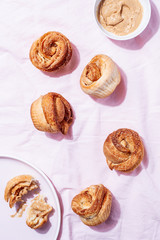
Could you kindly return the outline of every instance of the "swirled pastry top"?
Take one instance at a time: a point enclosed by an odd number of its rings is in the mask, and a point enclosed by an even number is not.
[[[99,54],[101,55],[97,55],[91,59],[91,60],[85,67],[82,73],[80,80],[80,84],[83,91],[88,94],[94,96],[98,98],[103,98],[109,96],[115,89],[120,82],[121,78],[120,73],[117,66],[110,57],[106,56],[107,55]]]
[[[92,185],[79,193],[79,194],[74,197],[71,204],[73,212],[74,211],[78,216],[79,214],[81,221],[87,225],[88,225],[92,226],[97,225],[103,222],[107,219],[110,214],[112,198],[111,192],[105,187],[101,184],[97,185]]]
[[[67,64],[71,58],[72,54],[72,50],[70,42],[64,35],[58,32],[47,32],[32,44],[30,51],[30,59],[34,66],[41,70],[50,72],[58,69]]]
[[[98,17],[99,21],[104,28],[108,31],[113,33],[117,35],[126,35],[134,31],[139,25],[142,19],[143,9],[139,1],[137,0],[102,0],[99,6]]]
[[[64,97],[57,93],[51,92],[47,94],[43,96],[42,96],[32,103],[31,108],[31,117],[34,125],[38,130],[43,131],[55,133],[60,132],[64,134],[66,134],[73,120],[72,109],[69,103]]]
[[[144,149],[143,144],[138,133],[130,129],[122,128],[124,129],[119,129],[110,134],[109,135],[106,140],[105,139],[103,150],[104,148],[104,155],[106,156],[106,160],[108,165],[111,170],[114,169],[119,170],[117,171],[122,171],[126,172],[131,171],[137,167],[141,162],[143,158],[144,154]]]

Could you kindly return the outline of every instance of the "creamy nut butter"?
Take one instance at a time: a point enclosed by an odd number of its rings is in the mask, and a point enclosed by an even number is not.
[[[115,34],[116,35],[126,35],[132,32],[136,29],[137,29],[140,23],[141,23],[143,12],[143,8],[138,0],[102,0],[100,3],[98,11],[98,19],[101,24],[106,30]]]

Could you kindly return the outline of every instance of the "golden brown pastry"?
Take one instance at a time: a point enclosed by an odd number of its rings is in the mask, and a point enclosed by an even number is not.
[[[29,208],[27,212],[27,217],[26,222],[28,226],[34,229],[36,229],[42,227],[43,224],[47,222],[49,213],[54,209],[48,204],[46,202],[43,196],[42,195],[38,195],[33,201]]]
[[[30,191],[31,191],[38,188],[38,184],[37,182],[32,176],[28,175],[19,175],[10,180],[7,184],[5,190],[4,197],[5,201],[9,202],[10,209],[11,208],[12,208],[16,202],[23,201],[22,198],[22,197]]]
[[[112,201],[112,196],[110,191],[105,187],[101,184],[97,185],[92,185],[79,193],[79,194],[74,197],[71,204],[72,210],[78,215],[79,215],[83,223],[89,226],[94,226],[106,221],[110,214]]]
[[[113,132],[108,136],[104,143],[104,147],[103,148],[106,159],[108,165],[111,170],[114,169],[119,171],[128,172],[133,170],[138,167],[138,166],[141,162],[144,156],[144,149],[143,144],[138,133],[134,131],[129,129],[123,128]]]
[[[71,124],[73,120],[72,111],[71,107],[68,101],[63,97],[60,94],[52,92],[49,92],[49,93],[43,96],[41,96],[31,104],[31,117],[34,125],[38,130],[42,131],[55,133],[60,132],[63,134],[67,134],[69,127]]]
[[[72,49],[70,41],[62,34],[58,32],[47,32],[32,44],[30,51],[30,59],[33,65],[39,69],[43,71],[47,71],[49,72],[54,71],[64,66],[68,63],[71,58],[72,54]]]
[[[104,98],[110,95],[115,89],[120,82],[121,78],[120,73],[117,66],[110,57],[109,57],[105,55],[97,55],[87,64],[82,73],[80,80],[80,85],[82,89],[85,93],[98,98]]]

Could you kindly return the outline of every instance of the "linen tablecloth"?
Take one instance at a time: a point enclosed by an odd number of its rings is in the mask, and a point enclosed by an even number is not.
[[[94,16],[94,0],[75,0],[26,0],[1,0],[0,7],[0,125],[0,155],[10,156],[28,161],[42,170],[52,181],[57,191],[61,206],[62,222],[58,239],[87,240],[111,239],[116,240],[160,240],[160,234],[160,133],[160,92],[160,2],[156,0],[151,1],[151,19],[146,29],[136,38],[126,41],[118,41],[107,38],[98,28]],[[142,139],[145,147],[144,159],[139,167],[131,173],[125,174],[110,170],[106,163],[105,157],[103,153],[103,144],[108,134],[120,128],[129,128],[138,132]],[[74,122],[66,136],[41,132],[34,128],[30,115],[30,106],[35,99],[49,92],[57,92],[64,96],[71,104],[74,114]],[[56,73],[44,73],[33,66],[29,59],[29,52],[31,45],[35,40],[48,31],[57,31],[62,33],[72,42],[73,54],[71,61],[63,70]],[[111,57],[118,65],[122,76],[122,81],[113,94],[105,99],[96,99],[88,96],[80,89],[80,76],[87,63],[97,54],[105,54]],[[101,183],[109,188],[113,195],[113,203],[110,217],[106,222],[95,227],[89,227],[83,224],[71,208],[72,198],[82,190],[91,185]]]

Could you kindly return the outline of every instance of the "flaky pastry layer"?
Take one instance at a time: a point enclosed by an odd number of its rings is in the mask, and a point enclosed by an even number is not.
[[[54,32],[48,32],[46,33],[33,43],[30,50],[30,59],[33,65],[39,69],[43,71],[45,71],[49,72],[57,70],[64,66],[70,61],[72,54],[72,48],[69,39],[59,32],[52,31]]]
[[[133,170],[138,167],[142,160],[144,156],[144,147],[141,139],[137,132],[134,131],[130,129],[123,128],[113,132],[108,136],[104,143],[103,149],[104,151],[104,155],[106,156],[106,160],[108,165],[111,170],[114,169],[119,171],[128,172]]]
[[[34,125],[38,130],[42,131],[55,133],[60,132],[65,135],[68,131],[71,124],[72,124],[73,118],[72,109],[69,103],[69,102],[61,95],[57,93],[51,92],[47,94],[39,97],[37,100],[32,103],[30,113],[31,111],[31,117]]]
[[[85,224],[89,226],[94,226],[106,221],[110,214],[112,201],[112,196],[110,191],[105,187],[101,184],[97,185],[92,185],[79,193],[79,194],[74,197],[71,204],[72,209],[76,214],[80,216],[81,221]]]
[[[48,221],[48,217],[49,213],[54,209],[48,204],[47,204],[43,196],[41,195],[39,195],[33,199],[31,204],[27,212],[27,215],[26,224],[30,227],[34,229],[36,229],[42,227],[42,225]]]
[[[12,208],[16,202],[22,201],[22,197],[30,191],[31,191],[38,188],[38,184],[36,180],[30,175],[19,175],[10,180],[7,184],[5,190],[4,197],[5,201],[9,202],[10,209],[11,208]]]
[[[121,79],[120,73],[117,66],[110,57],[100,54],[101,55],[97,55],[93,58],[91,60],[86,66],[83,71],[80,80],[80,84],[81,88],[85,93],[98,98],[103,98],[107,97],[113,93],[119,83],[120,83]]]

